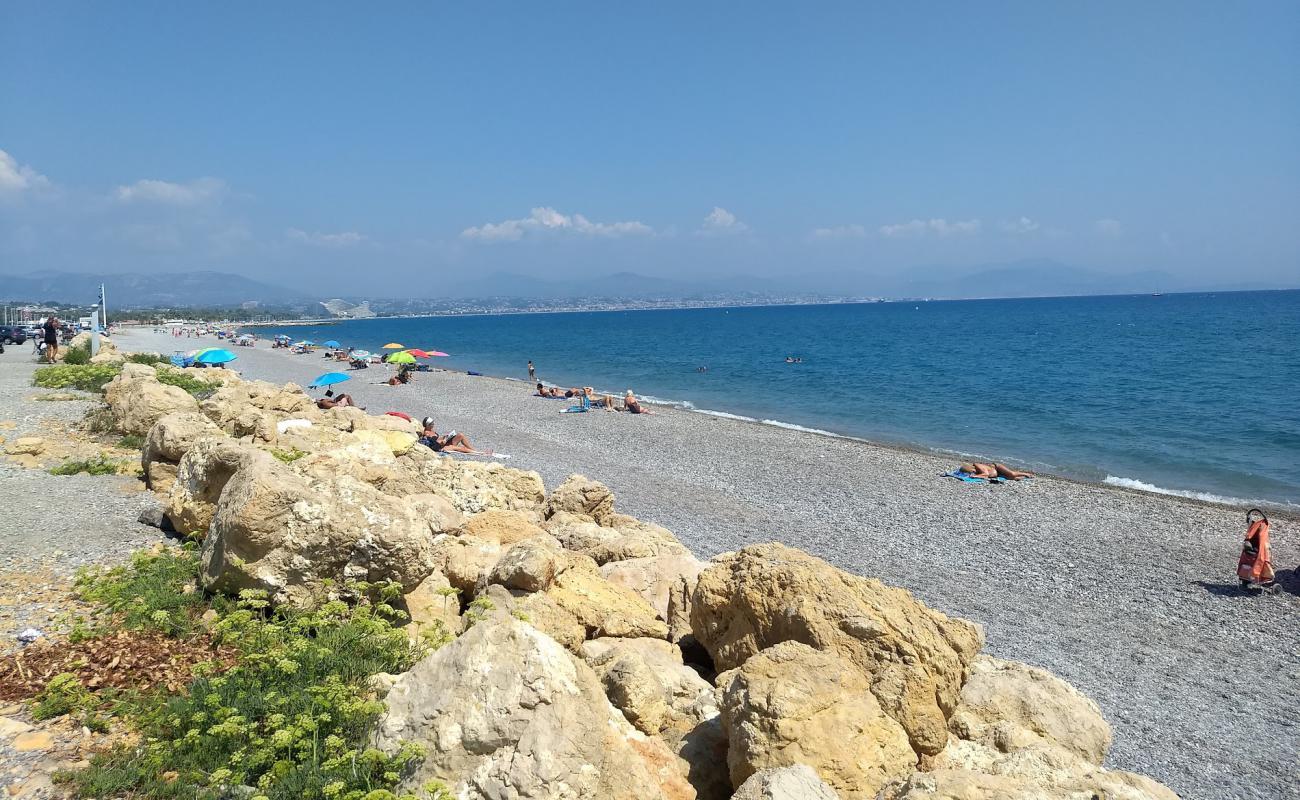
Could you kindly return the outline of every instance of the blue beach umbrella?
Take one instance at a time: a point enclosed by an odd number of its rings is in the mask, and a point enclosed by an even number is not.
[[[308,388],[318,388],[332,385],[352,379],[349,375],[337,372],[332,372],[320,375],[310,384]]]
[[[236,360],[237,356],[233,353],[224,349],[211,349],[196,356],[196,362],[207,364],[224,364]]]
[[[335,340],[328,340],[323,343],[324,346],[330,348],[337,348],[341,347],[340,343]]]

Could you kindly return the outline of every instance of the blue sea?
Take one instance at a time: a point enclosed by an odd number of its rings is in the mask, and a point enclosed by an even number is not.
[[[1300,506],[1300,291],[1055,298],[379,319],[282,329],[290,335],[375,350],[388,341],[449,352],[437,366],[526,380],[526,361],[535,361],[540,379],[563,386],[591,385],[615,393],[630,388],[643,397],[693,410],[925,449],[977,454],[1084,480],[1202,497]]]

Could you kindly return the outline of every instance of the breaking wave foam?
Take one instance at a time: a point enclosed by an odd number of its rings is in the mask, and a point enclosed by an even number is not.
[[[1211,493],[1185,490],[1168,489],[1135,479],[1108,475],[1103,481],[1103,484],[1157,494],[1174,496],[1228,505],[1249,505],[1258,502],[1236,497],[1215,495]]]
[[[761,423],[767,425],[797,431],[816,434],[834,438],[853,438],[826,430],[808,427],[772,419],[762,419]]]

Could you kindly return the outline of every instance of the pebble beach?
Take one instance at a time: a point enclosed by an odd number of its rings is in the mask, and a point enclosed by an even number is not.
[[[938,476],[955,465],[934,455],[665,408],[648,417],[612,413],[560,414],[568,402],[536,398],[527,383],[448,372],[418,373],[412,385],[388,387],[384,367],[371,367],[341,386],[372,413],[392,410],[436,418],[438,430],[464,432],[477,447],[509,454],[509,466],[539,471],[549,488],[575,472],[599,479],[614,489],[625,512],[667,527],[704,558],[754,542],[777,541],[800,547],[843,569],[907,588],[930,606],[983,624],[990,654],[1046,667],[1096,699],[1114,728],[1115,742],[1107,766],[1150,774],[1187,798],[1300,797],[1300,728],[1289,712],[1300,700],[1300,580],[1294,572],[1300,553],[1288,533],[1300,527],[1294,518],[1276,516],[1274,556],[1283,590],[1263,596],[1240,593],[1233,575],[1245,510],[1040,476],[1032,481],[1000,486],[971,485]],[[17,494],[23,513],[0,522],[5,556],[13,558],[15,542],[39,549],[50,545],[22,533],[51,497],[96,510],[95,492],[49,476],[34,482],[7,466],[0,473],[8,503]],[[239,349],[234,367],[246,377],[304,385],[337,365],[316,355],[296,355],[261,344]],[[133,329],[116,338],[123,350],[169,352],[212,344]],[[141,500],[113,501],[98,518],[119,517],[124,536],[109,547],[115,551],[131,537]],[[31,369],[4,365],[5,395],[18,402]]]

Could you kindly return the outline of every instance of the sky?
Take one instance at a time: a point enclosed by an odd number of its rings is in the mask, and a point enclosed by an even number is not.
[[[1300,5],[1294,2],[686,3],[79,3],[43,0],[0,4],[0,273],[41,271],[154,272],[212,269],[332,290],[394,288],[427,297],[449,282],[500,272],[562,278],[625,271],[672,278],[839,275],[858,277],[1043,258],[1117,274],[1159,269],[1189,281],[1300,285]]]

